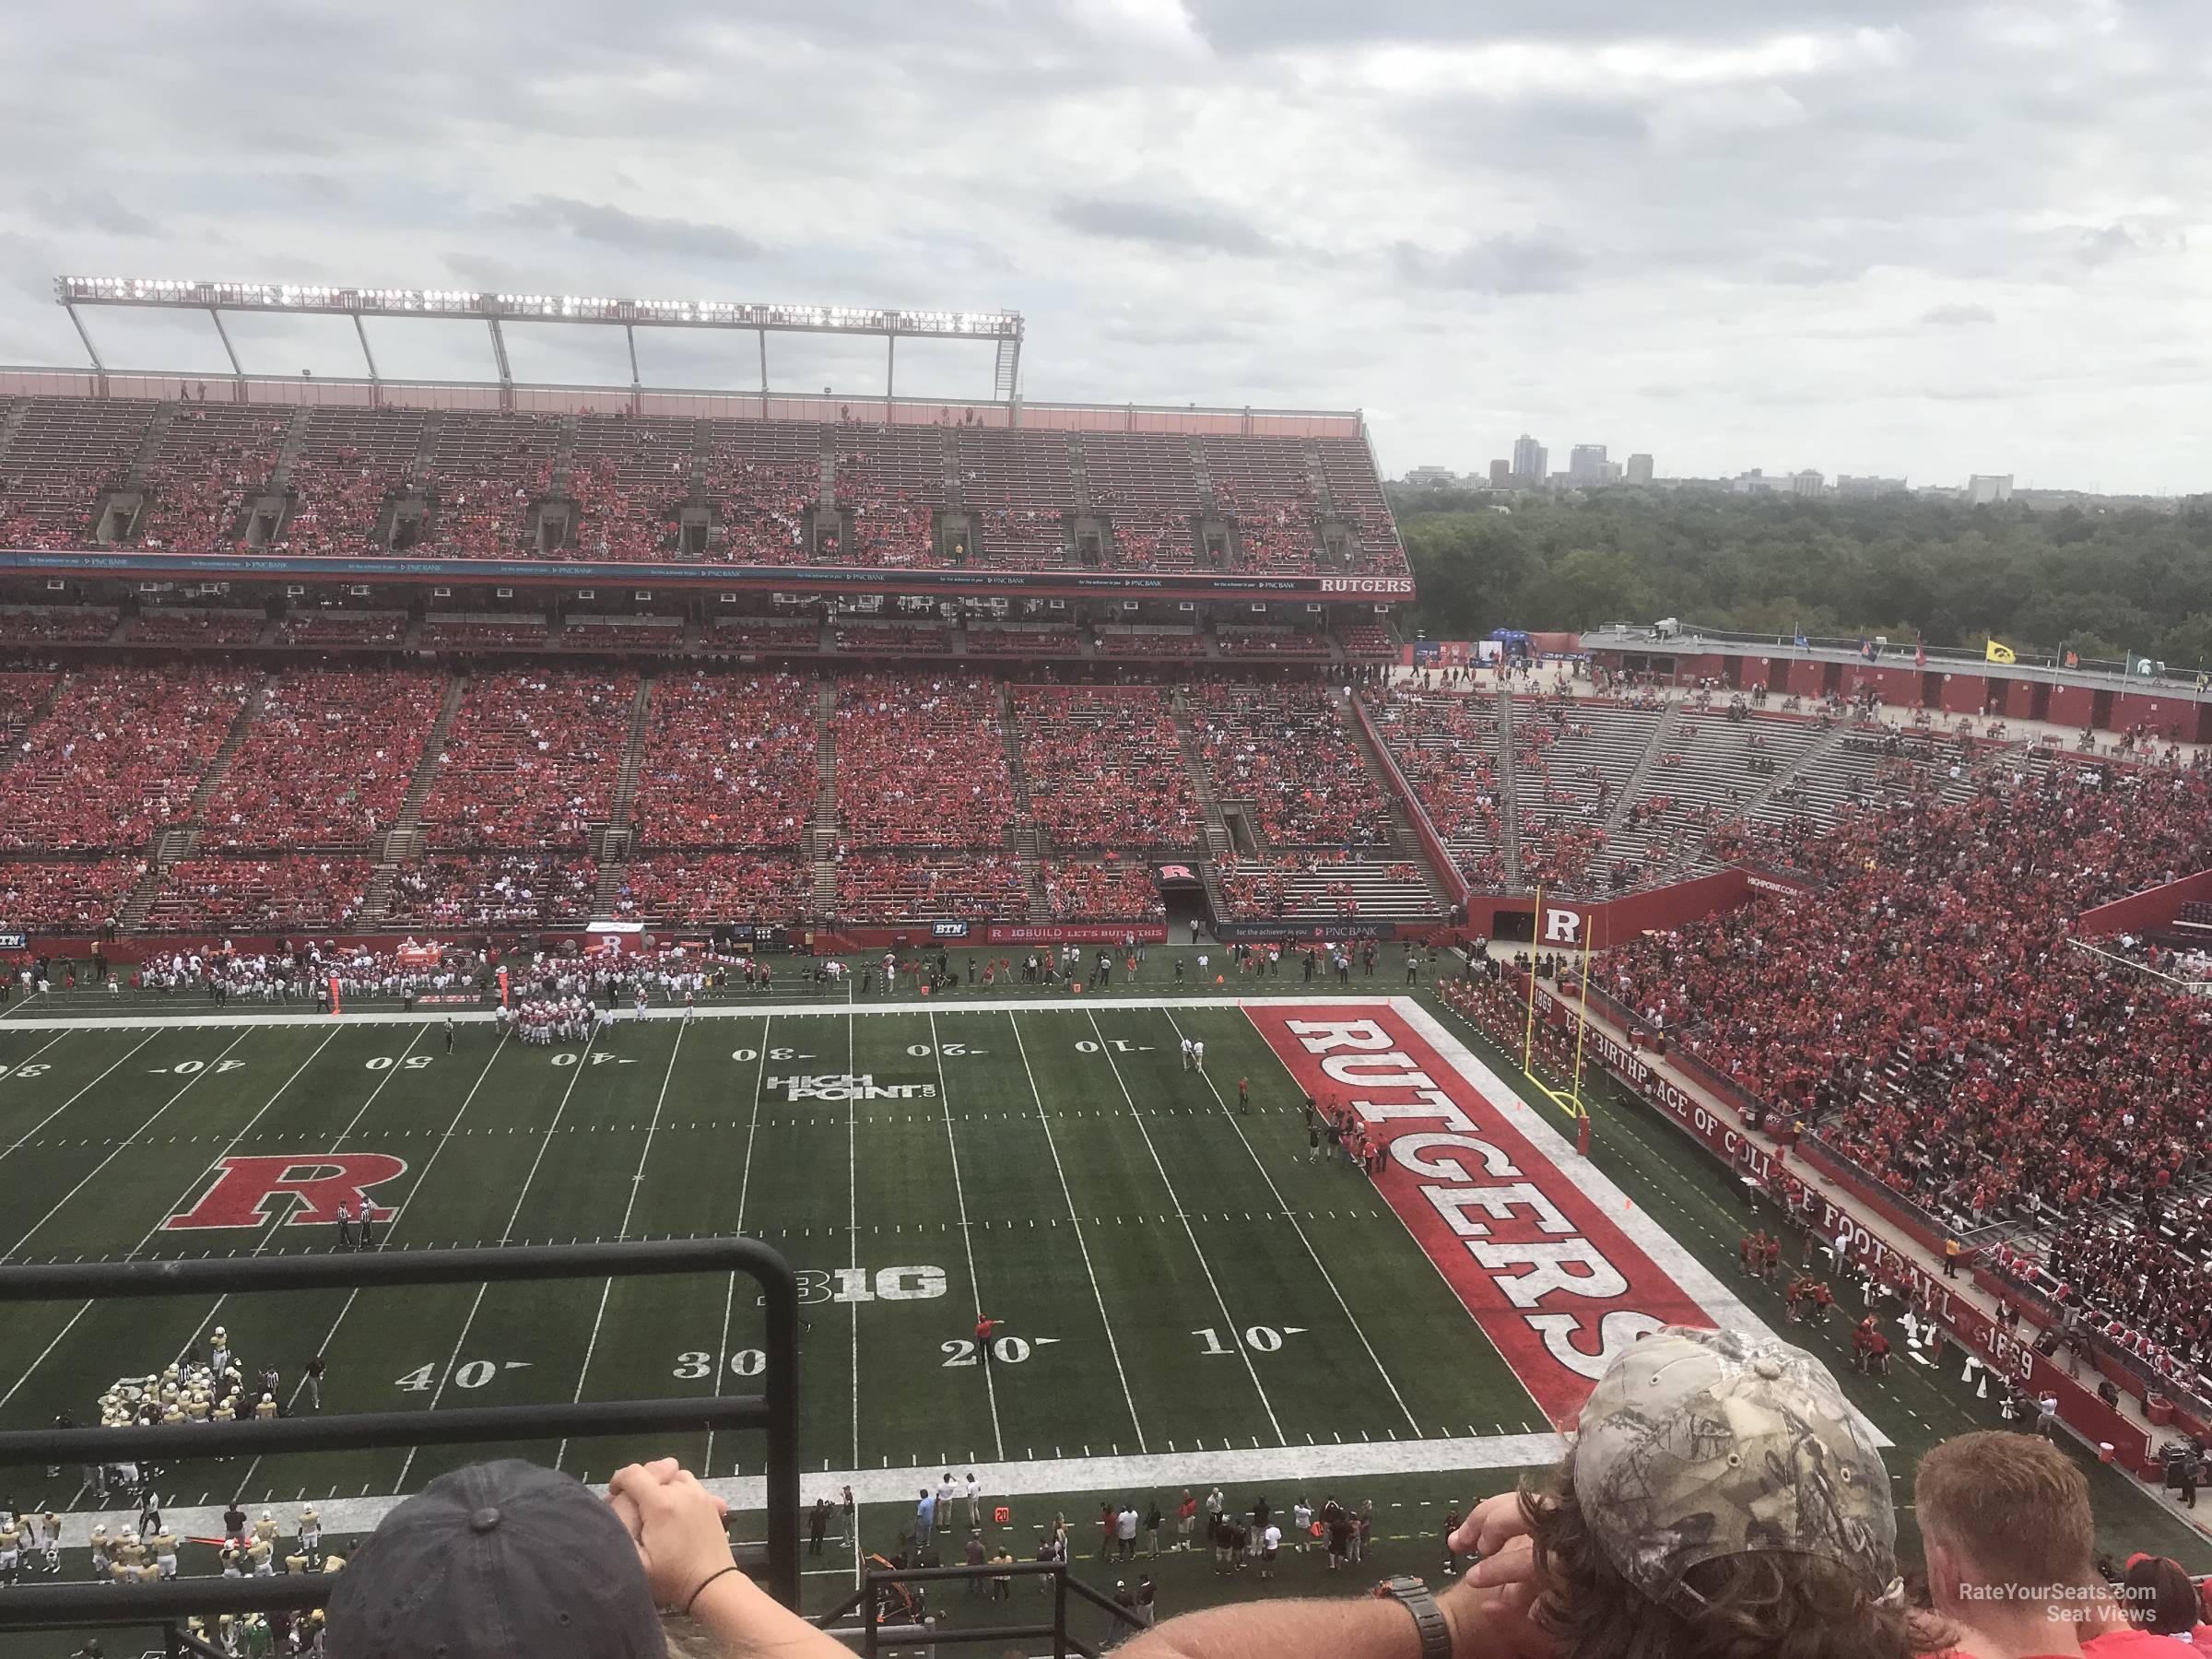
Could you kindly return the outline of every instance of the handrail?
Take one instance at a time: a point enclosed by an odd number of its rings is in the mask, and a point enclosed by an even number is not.
[[[765,1583],[780,1601],[797,1606],[800,1579],[797,1417],[798,1300],[795,1275],[780,1253],[755,1239],[729,1236],[697,1240],[0,1266],[0,1303],[629,1277],[675,1273],[743,1273],[760,1286],[766,1317],[763,1394],[394,1411],[254,1420],[215,1427],[171,1424],[0,1432],[0,1465],[271,1453],[714,1429],[763,1429],[768,1432]],[[192,1578],[153,1585],[17,1584],[0,1595],[0,1630],[171,1622],[171,1653],[184,1652],[173,1621],[194,1613],[312,1608],[325,1603],[331,1581],[322,1573],[273,1579]]]

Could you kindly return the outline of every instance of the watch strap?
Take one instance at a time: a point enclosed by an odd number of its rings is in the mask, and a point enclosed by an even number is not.
[[[1384,1580],[1374,1588],[1376,1596],[1397,1600],[1412,1615],[1419,1638],[1421,1659],[1450,1659],[1452,1645],[1449,1623],[1425,1582],[1417,1576],[1402,1575]]]

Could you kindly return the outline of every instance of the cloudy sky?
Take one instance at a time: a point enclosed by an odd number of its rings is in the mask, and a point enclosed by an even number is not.
[[[1365,408],[1385,467],[1482,465],[1525,429],[1564,454],[1578,441],[1654,453],[1662,475],[1806,467],[1951,482],[1976,469],[2046,485],[2170,492],[2212,486],[2207,404],[2212,8],[2202,0],[1561,0],[1507,7],[1478,0],[546,0],[532,5],[93,0],[0,6],[0,362],[77,364],[83,354],[49,287],[57,272],[1021,310],[1030,323],[1023,390],[1034,397]],[[214,371],[223,363],[210,327],[153,314],[100,312],[88,319],[112,366]],[[334,319],[236,324],[249,369],[359,372],[350,327]],[[489,376],[482,331],[453,324],[371,326],[384,373]],[[618,333],[514,330],[519,378],[627,382]],[[649,383],[748,384],[752,346],[680,335],[641,344]],[[902,390],[987,395],[987,350],[904,351]],[[778,385],[879,386],[877,356],[776,347]]]

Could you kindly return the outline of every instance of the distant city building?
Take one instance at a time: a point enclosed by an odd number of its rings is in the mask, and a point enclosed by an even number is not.
[[[2013,478],[2011,475],[1976,475],[1971,476],[1965,498],[1972,504],[1994,503],[2009,500],[2013,493]]]
[[[1630,455],[1626,465],[1625,481],[1630,485],[1649,485],[1653,482],[1654,471],[1653,457],[1648,453],[1638,453]]]
[[[1792,475],[1789,481],[1790,493],[1794,496],[1804,498],[1819,498],[1824,492],[1824,476],[1817,470],[1805,469]]]
[[[1450,468],[1435,465],[1424,465],[1410,469],[1403,481],[1409,486],[1433,488],[1448,487],[1457,481],[1457,477]]]
[[[1524,434],[1517,439],[1513,448],[1511,472],[1513,478],[1539,486],[1547,477],[1548,456],[1547,448],[1530,435]]]
[[[1606,481],[1611,484],[1618,484],[1623,481],[1625,475],[1625,468],[1622,463],[1608,461],[1606,465]]]
[[[1577,487],[1602,485],[1607,481],[1606,447],[1602,444],[1578,444],[1571,449],[1568,475],[1570,483]]]
[[[1735,494],[1755,494],[1774,493],[1780,487],[1780,481],[1767,477],[1760,468],[1754,468],[1736,476],[1730,487]]]
[[[1492,486],[1498,488],[1506,488],[1512,483],[1512,464],[1508,459],[1499,458],[1489,462],[1489,479]]]
[[[1836,483],[1837,495],[1845,498],[1868,498],[1907,492],[1909,487],[1906,478],[1863,475],[1840,475]]]

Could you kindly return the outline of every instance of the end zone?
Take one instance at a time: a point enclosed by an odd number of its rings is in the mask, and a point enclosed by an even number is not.
[[[1246,1002],[1243,1011],[1296,1079],[1315,1100],[1350,1105],[1389,1156],[1378,1182],[1382,1194],[1555,1427],[1570,1425],[1613,1355],[1653,1329],[1677,1324],[1770,1333],[1759,1319],[1436,1019],[1411,999],[1393,996],[1357,1009],[1325,1002]]]

